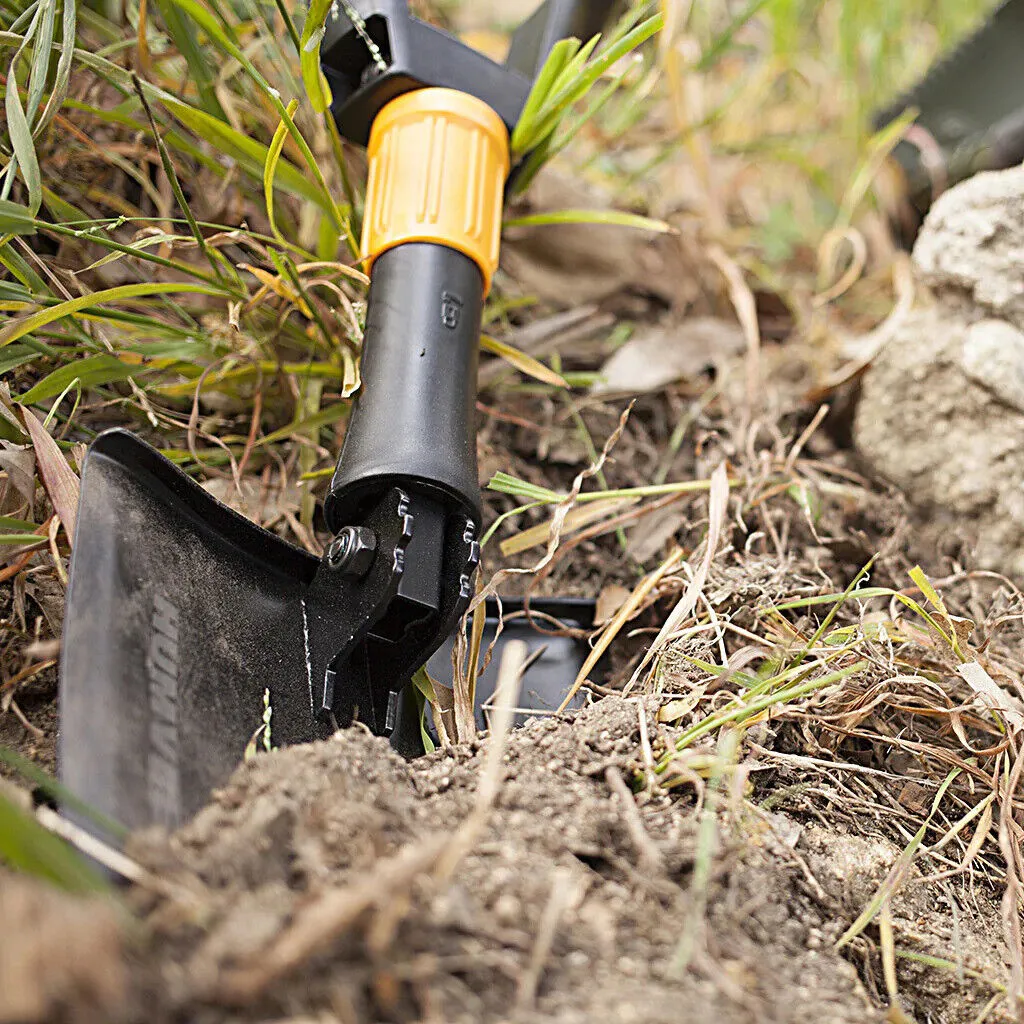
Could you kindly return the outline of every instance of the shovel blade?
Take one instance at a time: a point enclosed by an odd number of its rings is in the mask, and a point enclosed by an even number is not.
[[[307,742],[323,734],[316,715],[323,693],[314,694],[305,644],[303,589],[317,568],[318,560],[247,521],[220,503],[150,447],[125,431],[110,431],[97,438],[85,461],[67,607],[61,667],[59,760],[63,781],[88,804],[129,828],[158,824],[172,827],[196,811],[239,763],[270,706],[273,744]]]
[[[347,608],[360,618],[359,595],[317,585],[320,560],[260,528],[222,504],[152,448],[126,431],[112,430],[97,437],[85,459],[66,613],[61,664],[59,762],[63,784],[101,815],[132,830],[155,824],[173,828],[199,810],[242,760],[251,742],[263,743],[268,709],[272,745],[284,746],[328,737],[335,724],[324,713],[326,667]],[[551,713],[574,678],[589,650],[585,642],[539,632],[521,617],[507,621],[490,672],[480,679],[478,718],[483,728],[503,639],[526,639],[534,656],[522,682],[520,724],[536,713]],[[593,619],[592,602],[537,601],[530,607],[545,623],[560,619],[585,629]],[[407,754],[422,751],[419,719],[406,699],[398,710],[392,746]],[[441,679],[451,666],[450,641],[430,663]],[[65,811],[95,834],[116,843],[98,824]],[[489,645],[498,627],[494,607],[484,635]],[[385,530],[388,503],[385,499],[378,528]],[[504,612],[521,613],[520,603],[511,600]]]

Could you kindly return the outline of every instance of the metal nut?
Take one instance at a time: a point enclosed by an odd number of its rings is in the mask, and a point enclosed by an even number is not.
[[[342,528],[328,546],[326,554],[328,563],[331,568],[348,576],[359,578],[364,577],[373,565],[377,548],[377,538],[373,530],[367,527],[346,526]]]

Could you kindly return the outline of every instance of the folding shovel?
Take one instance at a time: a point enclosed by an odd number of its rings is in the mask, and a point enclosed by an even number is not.
[[[345,138],[368,147],[369,171],[361,248],[371,275],[362,361],[362,384],[323,511],[333,538],[319,560],[229,510],[147,444],[121,429],[103,433],[91,446],[83,471],[61,662],[59,761],[64,782],[95,809],[131,828],[154,823],[173,826],[199,808],[240,761],[249,741],[269,716],[275,746],[311,741],[357,719],[408,756],[422,751],[421,725],[408,681],[451,634],[472,596],[481,518],[474,426],[477,358],[482,309],[497,264],[504,192],[510,171],[509,139],[539,67],[557,38],[595,31],[611,4],[548,1],[516,34],[508,63],[500,66],[409,14],[403,0],[348,4],[329,22],[321,53],[337,123]]]

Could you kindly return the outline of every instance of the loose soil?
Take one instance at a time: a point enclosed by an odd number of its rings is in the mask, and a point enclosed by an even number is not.
[[[656,1022],[698,1021],[857,1024],[884,1020],[877,995],[861,979],[875,975],[866,943],[838,954],[835,941],[868,902],[900,851],[869,828],[859,835],[766,809],[740,792],[723,794],[717,813],[699,811],[690,792],[649,794],[625,804],[616,776],[628,784],[637,776],[640,714],[655,735],[657,701],[610,697],[568,720],[542,719],[511,735],[501,767],[502,787],[485,827],[458,859],[459,827],[473,811],[487,742],[407,763],[383,742],[354,727],[326,743],[263,754],[245,765],[196,819],[171,837],[155,831],[134,837],[128,850],[153,876],[128,894],[143,926],[125,932],[130,981],[120,976],[122,959],[107,937],[82,977],[46,959],[24,955],[20,985],[48,993],[47,1013],[24,1019],[221,1023],[240,1021]],[[982,890],[970,897],[915,885],[913,878],[891,907],[904,946],[927,957],[957,947],[962,976],[904,963],[899,970],[905,1008],[916,1020],[970,1024],[988,1001],[1002,977],[997,904]],[[32,928],[61,928],[69,951],[110,914],[84,918],[77,902],[36,895]]]
[[[663,796],[642,808],[642,840],[604,778],[610,770],[631,778],[638,731],[637,702],[609,698],[572,723],[544,720],[515,735],[504,762],[505,784],[492,820],[444,885],[433,880],[431,871],[387,885],[393,859],[451,833],[472,811],[482,752],[468,750],[410,765],[393,756],[381,741],[353,731],[326,745],[264,757],[243,770],[196,821],[169,841],[140,841],[134,851],[164,879],[198,894],[202,924],[182,920],[182,900],[139,896],[152,927],[146,1005],[160,1004],[168,1021],[177,1014],[203,1021],[250,1020],[330,1009],[352,1020],[539,1021],[669,1021],[673,1020],[855,1022],[874,1016],[853,968],[830,950],[841,925],[809,896],[794,854],[773,829],[770,817],[738,821],[725,836],[706,895],[711,910],[705,927],[690,894],[697,842],[693,808]],[[356,916],[344,912],[292,969],[278,976],[279,957],[297,937],[316,928],[317,909],[338,900],[340,886],[353,896],[370,891],[375,904]],[[672,972],[677,947],[688,928],[698,930],[696,970]],[[206,1001],[243,1004],[239,1007],[198,1010]]]
[[[509,736],[497,799],[483,829],[467,846],[458,838],[478,799],[488,739],[407,763],[357,727],[319,745],[262,753],[243,766],[197,818],[171,837],[155,831],[132,838],[128,851],[145,872],[127,894],[130,917],[104,902],[82,903],[12,875],[0,878],[0,981],[0,1023],[83,1024],[275,1022],[642,1022],[977,1024],[1013,1020],[1001,999],[1009,976],[1000,901],[1005,882],[992,835],[983,835],[975,865],[937,881],[934,857],[909,870],[887,908],[897,947],[898,1010],[889,1006],[879,917],[841,950],[836,943],[873,900],[921,822],[952,758],[965,756],[946,723],[973,698],[949,667],[941,670],[943,700],[918,676],[891,676],[884,644],[873,647],[878,666],[855,686],[841,687],[809,715],[798,709],[749,729],[720,791],[708,782],[714,744],[696,745],[675,788],[645,787],[641,713],[656,757],[730,695],[688,660],[721,661],[713,633],[679,643],[666,657],[661,696],[598,698],[577,717],[538,720]],[[842,590],[876,551],[872,583],[906,586],[906,570],[921,556],[937,580],[949,565],[928,529],[912,522],[902,498],[856,476],[857,458],[824,429],[807,442],[808,465],[830,465],[858,484],[822,501],[812,521],[796,501],[761,502],[755,488],[742,501],[784,548],[747,541],[755,527],[734,526],[703,590],[715,615],[741,629],[761,630],[758,611],[796,596]],[[964,573],[954,564],[941,589],[951,612],[975,617],[989,655],[1012,667],[1023,636],[1013,586]],[[610,534],[576,547],[536,589],[594,595],[630,580],[629,561]],[[650,479],[645,451],[663,445],[670,412],[650,395],[638,403],[608,472],[611,486]],[[727,411],[700,417],[700,442],[681,449],[672,477],[702,479],[725,456],[743,473],[754,471]],[[568,486],[587,456],[568,446],[565,464],[533,460],[534,433],[495,420],[481,435],[511,465],[551,486]],[[614,646],[611,684],[621,684],[687,581],[680,577],[638,615]],[[697,551],[707,530],[707,498],[700,496],[671,512],[664,539],[642,523],[629,532],[630,543],[650,529],[655,565],[671,539]],[[31,757],[52,758],[52,690],[45,679],[17,695],[25,716],[44,725],[43,739],[22,732],[20,748]],[[759,451],[781,450],[808,422],[804,411],[785,412],[763,432]],[[943,822],[944,830],[988,791],[964,773],[953,788],[962,802]],[[970,825],[947,851],[955,868],[975,832]],[[683,721],[666,714],[665,703],[694,700]],[[595,427],[614,425],[610,403],[593,411]],[[934,672],[942,652],[924,646],[920,662]],[[807,637],[816,622],[797,612],[792,621]],[[845,608],[838,620],[853,628],[862,613]],[[967,739],[980,751],[995,741],[972,733]],[[729,657],[742,657],[743,639],[730,638]],[[491,516],[504,507],[491,495]]]

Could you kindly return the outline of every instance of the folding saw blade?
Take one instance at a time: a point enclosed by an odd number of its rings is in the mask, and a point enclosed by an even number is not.
[[[875,118],[875,127],[881,129],[909,110],[916,111],[914,125],[893,152],[906,177],[905,193],[921,215],[928,210],[934,195],[982,170],[1006,169],[1024,160],[1024,0],[1005,0],[973,35],[931,69],[921,82]]]

